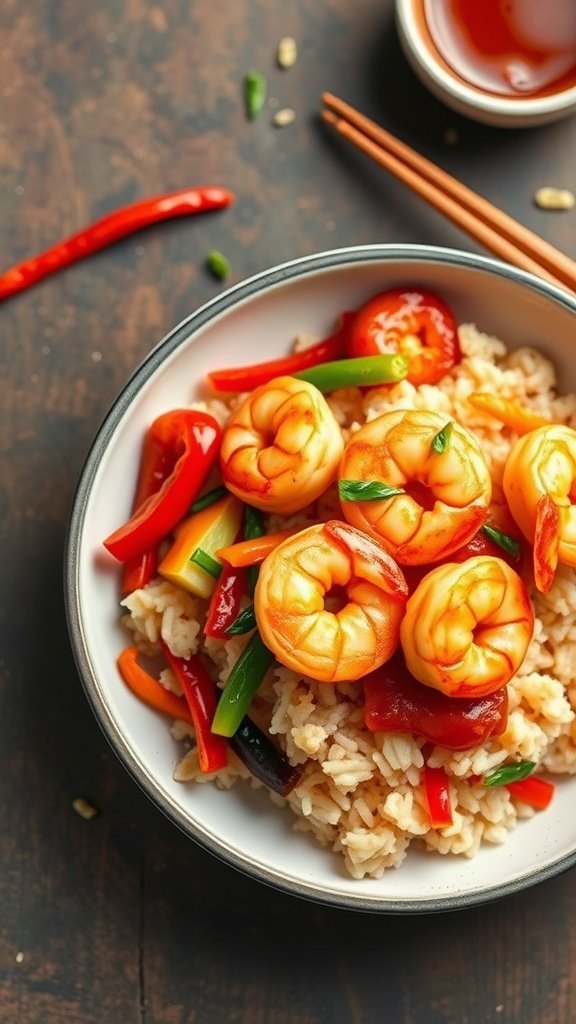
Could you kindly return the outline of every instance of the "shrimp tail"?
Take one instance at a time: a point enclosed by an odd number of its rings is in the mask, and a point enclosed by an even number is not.
[[[408,597],[408,587],[405,577],[397,563],[382,546],[363,532],[340,521],[332,520],[325,523],[324,530],[350,557],[354,576],[373,583],[391,596],[406,601]]]
[[[533,554],[534,564],[534,576],[537,589],[543,593],[548,593],[552,586],[556,569],[558,564],[558,558],[560,535],[560,514],[558,506],[549,495],[542,495],[537,504]]]

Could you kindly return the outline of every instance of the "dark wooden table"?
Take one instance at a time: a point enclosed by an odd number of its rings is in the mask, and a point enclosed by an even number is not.
[[[0,1021],[5,1024],[369,1024],[380,1021],[409,1024],[570,1024],[576,1017],[576,897],[573,872],[498,904],[451,915],[401,919],[323,909],[276,892],[233,872],[181,835],[146,799],[109,750],[83,694],[68,645],[61,586],[63,545],[71,497],[92,435],[130,371],[173,324],[223,287],[204,268],[206,253],[218,247],[231,259],[233,282],[278,262],[318,250],[357,243],[420,242],[472,247],[464,237],[388,177],[324,131],[317,121],[318,96],[325,87],[341,94],[576,258],[576,214],[537,211],[531,197],[540,184],[574,187],[576,120],[520,133],[478,127],[443,108],[422,89],[398,52],[390,0],[291,0],[236,0],[217,5],[206,0],[104,0],[91,4],[68,0],[4,0],[0,7],[0,230],[2,263],[7,265],[41,249],[104,212],[140,196],[213,181],[234,189],[238,201],[228,212],[166,224],[103,253],[1,306],[0,625]],[[259,121],[245,121],[240,80],[252,66],[268,75],[269,104]],[[298,39],[300,60],[290,72],[275,67],[275,46],[283,34]],[[283,130],[271,126],[274,110],[285,105],[296,110],[296,122]],[[84,821],[71,807],[82,796],[101,810],[93,821]]]

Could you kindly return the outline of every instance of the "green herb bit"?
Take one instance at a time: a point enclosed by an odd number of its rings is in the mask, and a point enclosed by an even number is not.
[[[256,627],[256,620],[255,616],[254,605],[250,605],[241,612],[226,630],[227,635],[239,635],[250,631]]]
[[[340,480],[338,485],[339,495],[340,499],[345,502],[358,501],[372,501],[386,499],[405,493],[404,489],[395,487],[391,487],[378,481],[344,480]]]
[[[225,256],[219,250],[211,250],[208,254],[206,261],[207,266],[213,275],[219,280],[225,280],[229,275],[231,271],[231,265]]]
[[[536,766],[535,762],[524,760],[511,765],[505,765],[492,771],[486,775],[483,781],[484,786],[491,787],[505,785],[511,783],[520,781],[531,775]]]
[[[382,354],[378,355],[338,360],[324,363],[293,374],[296,378],[304,380],[318,388],[322,393],[344,388],[359,387],[368,387],[388,383],[397,383],[406,377],[408,372],[408,360],[400,354]]]
[[[190,514],[197,513],[214,504],[222,498],[228,493],[227,488],[221,485],[199,497],[190,507]]]
[[[520,558],[520,545],[518,541],[494,527],[484,524],[481,529],[489,538],[506,552],[516,559]]]
[[[448,449],[453,428],[453,422],[448,422],[434,437],[431,443],[431,447],[434,452],[440,454],[444,453]]]
[[[244,94],[247,116],[250,120],[254,120],[262,110],[264,106],[267,93],[267,85],[265,77],[259,72],[255,71],[250,71],[245,75],[244,84]]]
[[[201,548],[197,548],[189,559],[196,564],[210,575],[216,580],[220,577],[222,570],[222,564],[207,552]]]

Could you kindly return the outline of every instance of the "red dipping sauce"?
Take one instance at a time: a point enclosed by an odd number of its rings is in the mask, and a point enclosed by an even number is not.
[[[462,80],[486,92],[509,97],[543,96],[576,86],[576,0],[424,0],[424,9],[427,26],[434,44],[445,61]]]

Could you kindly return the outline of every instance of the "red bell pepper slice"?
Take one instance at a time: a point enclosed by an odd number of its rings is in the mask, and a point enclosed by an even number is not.
[[[425,797],[431,828],[443,828],[449,826],[453,823],[453,816],[450,798],[449,781],[447,774],[442,767],[435,768],[425,765],[423,773],[424,789]]]
[[[210,372],[207,377],[214,389],[219,392],[234,392],[249,391],[272,380],[277,377],[294,374],[323,363],[337,360],[345,357],[347,340],[350,328],[355,316],[354,312],[344,312],[341,317],[341,324],[334,334],[302,351],[287,357],[248,366]]]
[[[434,293],[420,289],[400,288],[387,291],[372,298],[358,311],[349,334],[348,355],[357,357],[387,353],[399,353],[407,358],[409,367],[407,378],[413,384],[435,383],[460,360],[461,355],[455,318],[448,306]]]
[[[236,568],[230,565],[226,564],[223,569],[211,599],[204,628],[204,633],[207,637],[222,639],[227,637],[227,631],[239,614],[241,601],[247,592],[247,570],[243,568]]]
[[[536,776],[532,776],[523,780],[506,784],[506,787],[513,797],[540,810],[546,809],[552,800],[555,790],[554,784],[547,781]]]
[[[121,562],[128,562],[141,556],[165,538],[185,515],[204,484],[217,457],[221,441],[221,429],[213,417],[201,411],[178,409],[162,415],[153,422],[146,437],[145,448],[151,464],[155,465],[160,478],[159,489],[145,500],[126,523],[115,531],[104,541],[104,545],[111,554]]]
[[[199,766],[202,773],[211,773],[227,766],[228,758],[228,747],[225,739],[212,733],[211,728],[217,702],[215,685],[199,658],[194,656],[187,659],[175,657],[164,643],[163,652],[184,693],[195,728]]]
[[[152,442],[150,432],[148,432],[145,439],[132,511],[136,512],[146,500],[158,491],[162,483],[165,467],[165,452]],[[128,594],[146,585],[153,577],[156,571],[158,560],[158,547],[156,545],[136,558],[125,564],[122,577],[122,594]]]

